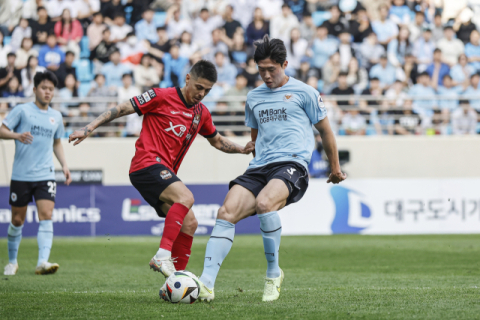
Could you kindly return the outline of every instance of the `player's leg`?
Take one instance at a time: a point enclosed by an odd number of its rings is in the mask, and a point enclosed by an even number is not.
[[[18,270],[18,264],[17,260],[18,252],[20,244],[22,237],[22,231],[25,219],[26,218],[27,206],[17,207],[12,205],[12,213],[11,222],[8,229],[8,247],[9,263],[5,266],[4,271],[4,275],[15,275]]]
[[[235,224],[241,220],[252,215],[255,211],[255,207],[256,203],[254,194],[244,187],[237,184],[233,186],[226,196],[223,206],[219,210],[217,217],[216,224],[213,230],[210,238],[207,244],[203,272],[200,278],[202,285],[199,298],[201,300],[209,301],[213,300],[214,296],[213,290],[216,278],[220,269],[221,265],[232,247],[235,233]]]
[[[59,266],[57,263],[52,263],[48,262],[53,242],[53,227],[52,216],[55,203],[51,200],[44,199],[40,199],[36,196],[36,202],[39,220],[39,227],[37,235],[37,239],[39,251],[38,258],[37,266],[35,270],[35,274],[50,274],[54,273],[58,270]]]

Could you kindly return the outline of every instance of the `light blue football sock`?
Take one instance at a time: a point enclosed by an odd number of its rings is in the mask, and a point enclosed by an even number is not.
[[[216,224],[213,230],[210,238],[207,244],[203,272],[200,278],[199,278],[202,283],[210,289],[214,288],[215,281],[222,263],[232,247],[235,233],[235,225],[227,221],[221,219],[217,219]]]
[[[52,220],[43,220],[39,222],[39,227],[37,236],[37,240],[39,249],[39,253],[37,266],[44,262],[48,261],[52,245],[53,239],[53,225]]]
[[[268,213],[262,214],[258,214],[260,221],[260,228],[262,233],[264,246],[265,254],[267,261],[267,267],[266,278],[276,278],[280,276],[281,272],[279,266],[279,250],[281,238],[281,231],[282,227],[280,218],[276,210]]]
[[[17,264],[17,259],[19,247],[22,237],[22,233],[23,225],[19,227],[14,226],[11,222],[8,229],[8,247],[9,263]]]

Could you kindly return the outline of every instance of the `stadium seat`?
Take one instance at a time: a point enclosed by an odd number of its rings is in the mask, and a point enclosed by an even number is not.
[[[166,12],[156,12],[154,15],[154,22],[157,27],[161,27],[165,25],[166,18],[167,16]]]
[[[10,44],[11,40],[11,36],[5,36],[4,39],[4,45],[6,45]]]
[[[80,53],[80,57],[76,57],[79,58],[87,58],[87,60],[90,56],[89,43],[89,39],[87,36],[83,36],[80,43],[81,52]]]
[[[324,85],[324,80],[318,80],[317,85],[317,90],[320,92],[322,92]]]
[[[84,81],[86,82],[81,82],[78,88],[78,93],[79,97],[86,97],[88,94],[92,86],[91,82],[89,81]]]
[[[93,78],[92,69],[90,60],[86,59],[80,59],[75,62],[74,65],[76,68],[76,72],[77,80],[82,82],[91,81]]]
[[[134,8],[130,6],[126,6],[124,10],[125,14],[126,24],[130,24],[131,20],[132,13],[133,9]]]
[[[312,18],[314,23],[317,27],[321,25],[324,21],[329,20],[331,16],[330,12],[326,11],[317,11],[312,13]]]

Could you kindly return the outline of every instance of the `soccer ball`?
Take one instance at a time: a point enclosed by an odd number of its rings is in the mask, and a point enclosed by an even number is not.
[[[161,298],[172,303],[181,303],[192,304],[198,299],[200,288],[197,277],[193,273],[186,271],[178,271],[168,277],[165,283],[162,287],[159,292],[160,298]]]

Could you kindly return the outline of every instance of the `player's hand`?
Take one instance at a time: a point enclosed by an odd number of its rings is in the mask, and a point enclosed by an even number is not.
[[[246,146],[245,146],[243,151],[242,154],[248,154],[246,155],[250,154],[250,153],[255,151],[255,142],[253,141],[249,141],[251,142],[248,142]]]
[[[327,182],[328,183],[338,184],[339,183],[347,178],[347,174],[340,171],[339,172],[333,173],[330,174],[328,179]]]
[[[65,179],[65,184],[68,186],[72,181],[71,175],[69,170],[68,167],[63,167],[63,172],[65,176],[66,180]]]
[[[30,132],[24,132],[20,134],[19,135],[17,139],[17,140],[25,144],[31,144],[33,140],[33,137]]]
[[[69,137],[69,143],[73,141],[74,142],[74,146],[80,143],[88,137],[88,135],[93,131],[91,130],[90,130],[85,127],[72,133]]]

